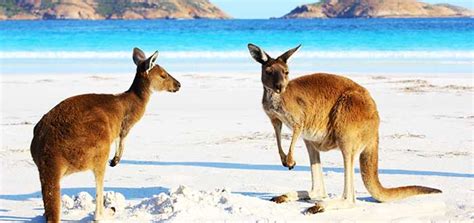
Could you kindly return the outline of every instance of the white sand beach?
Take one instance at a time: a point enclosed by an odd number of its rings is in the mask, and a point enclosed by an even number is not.
[[[261,106],[262,87],[257,69],[255,74],[196,74],[188,72],[172,75],[182,83],[182,89],[176,93],[154,93],[142,120],[130,131],[121,163],[114,167],[107,167],[104,191],[112,191],[108,194],[109,206],[117,210],[109,219],[114,222],[151,221],[258,221],[262,222],[285,221],[370,221],[421,222],[454,220],[470,222],[474,220],[474,131],[474,84],[472,74],[460,75],[443,74],[434,76],[424,75],[346,75],[368,89],[377,103],[381,119],[379,164],[381,181],[384,186],[424,185],[441,189],[443,194],[414,197],[396,202],[376,203],[365,188],[358,170],[355,178],[357,207],[353,209],[330,211],[314,215],[301,214],[305,209],[313,205],[313,201],[302,201],[278,204],[268,201],[273,196],[296,190],[309,190],[311,182],[307,152],[302,141],[298,141],[295,154],[296,168],[290,171],[281,165],[272,127]],[[34,125],[52,107],[69,96],[86,93],[119,93],[128,89],[134,76],[129,74],[48,75],[1,75],[1,96],[0,203],[0,221],[42,221],[43,207],[38,173],[29,151]],[[63,206],[62,219],[68,221],[89,221],[93,220],[95,188],[94,177],[89,171],[65,177],[62,182]],[[332,197],[341,196],[343,184],[343,166],[341,153],[336,150],[322,154],[326,188]],[[284,129],[284,148],[288,149],[290,130]]]

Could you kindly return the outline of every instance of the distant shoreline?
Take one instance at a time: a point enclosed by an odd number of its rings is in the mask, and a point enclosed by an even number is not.
[[[474,17],[470,16],[449,16],[447,17],[366,17],[334,18],[283,18],[279,17],[261,18],[165,18],[143,19],[0,19],[0,22],[7,21],[155,21],[153,20],[160,21],[182,21],[180,20],[189,21],[198,21],[202,20],[203,21],[214,20],[218,21],[235,20],[358,20],[395,19],[430,19],[474,19]]]

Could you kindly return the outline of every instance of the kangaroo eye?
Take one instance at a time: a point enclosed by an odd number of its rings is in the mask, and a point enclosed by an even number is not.
[[[267,75],[271,75],[273,72],[272,68],[271,67],[267,67],[265,70],[265,72]]]
[[[159,75],[161,78],[166,79],[168,75],[167,75],[164,73],[160,72]]]
[[[285,75],[288,75],[289,73],[289,71],[285,71]]]

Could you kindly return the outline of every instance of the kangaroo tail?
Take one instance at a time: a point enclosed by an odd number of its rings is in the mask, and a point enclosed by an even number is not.
[[[378,138],[372,147],[368,147],[361,153],[360,158],[360,166],[362,178],[366,188],[369,192],[377,201],[382,202],[392,201],[397,200],[416,195],[425,194],[437,193],[441,193],[442,191],[438,189],[421,186],[407,186],[392,188],[384,188],[381,184],[379,180],[378,173]]]

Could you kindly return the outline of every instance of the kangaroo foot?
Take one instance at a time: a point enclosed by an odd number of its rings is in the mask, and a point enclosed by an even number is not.
[[[95,213],[94,218],[94,222],[100,222],[105,220],[109,220],[115,215],[117,211],[115,207],[110,207],[112,208],[105,208],[103,212],[101,213]]]
[[[271,198],[270,202],[271,201],[277,203],[283,203],[288,201],[288,199],[289,201],[288,196],[284,195],[279,195],[281,196],[278,196]]]
[[[306,214],[314,214],[324,212],[324,207],[321,205],[317,203],[316,202],[315,206],[311,207],[305,210],[307,211],[303,212]]]

